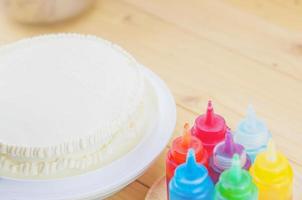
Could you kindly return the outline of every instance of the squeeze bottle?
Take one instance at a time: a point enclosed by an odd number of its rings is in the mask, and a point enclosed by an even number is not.
[[[245,118],[238,124],[236,131],[234,135],[234,140],[238,143],[243,145],[252,162],[254,162],[255,158],[256,158],[257,154],[265,150],[268,142],[271,137],[271,135],[265,123],[257,117],[254,110],[252,106],[250,105],[247,110],[247,114]]]
[[[183,164],[177,167],[174,177],[171,180],[169,184],[169,192],[170,200],[213,200],[214,192],[214,187],[213,183],[211,179],[208,175],[208,172],[205,166],[197,163],[195,159],[194,150],[190,149],[188,153],[187,159],[186,163]]]
[[[261,153],[257,156],[255,161],[250,170],[251,174],[253,178],[254,182],[258,188],[259,192],[259,200],[290,200],[294,197],[292,195],[293,185],[293,171],[286,157],[281,153],[276,151],[274,143],[270,139],[267,150]]]

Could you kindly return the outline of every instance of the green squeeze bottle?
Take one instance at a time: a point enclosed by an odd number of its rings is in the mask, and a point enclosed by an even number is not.
[[[258,198],[258,190],[255,184],[252,182],[252,178],[248,171],[245,170],[241,168],[240,159],[238,154],[235,154],[232,160],[232,164],[231,168],[223,172],[220,177],[218,182],[215,187],[215,195],[214,200],[257,200]]]

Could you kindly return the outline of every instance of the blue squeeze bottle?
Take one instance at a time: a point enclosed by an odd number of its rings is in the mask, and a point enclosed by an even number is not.
[[[264,151],[267,147],[267,145],[271,137],[271,134],[268,129],[265,123],[257,117],[255,112],[252,106],[250,105],[249,104],[247,111],[247,115],[239,124],[235,132],[234,137],[235,142],[240,144],[244,146],[245,150],[253,163],[256,157],[260,152]]]
[[[186,163],[179,165],[176,169],[174,176],[171,180],[169,184],[169,194],[170,200],[213,200],[214,196],[214,185],[210,177],[209,177],[207,169],[202,165],[197,163],[195,159],[195,154],[193,149],[190,149],[187,155]]]

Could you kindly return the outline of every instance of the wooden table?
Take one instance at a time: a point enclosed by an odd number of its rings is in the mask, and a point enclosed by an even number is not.
[[[175,135],[180,135],[183,123],[187,121],[191,123],[198,114],[204,111],[207,100],[212,98],[216,111],[225,116],[230,127],[234,128],[238,122],[244,115],[248,104],[252,103],[261,117],[265,119],[270,128],[279,149],[287,155],[295,171],[295,200],[302,200],[302,194],[302,68],[302,0],[252,0],[248,1],[234,0],[99,0],[92,10],[73,20],[49,26],[34,26],[22,25],[13,22],[0,13],[0,45],[28,36],[53,32],[77,32],[97,35],[112,41],[122,46],[134,55],[140,62],[149,67],[166,81],[173,93],[177,103],[178,119]],[[144,175],[111,198],[113,200],[124,199],[134,200],[144,199],[147,192],[156,179],[164,174],[164,161],[165,151]]]

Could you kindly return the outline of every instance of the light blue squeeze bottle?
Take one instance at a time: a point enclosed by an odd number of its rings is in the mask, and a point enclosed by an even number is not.
[[[170,200],[213,200],[214,196],[214,185],[210,177],[209,177],[207,169],[203,165],[196,162],[195,157],[194,149],[190,149],[187,155],[187,160],[185,164],[179,165],[176,169],[174,176],[171,180],[169,184],[169,194]]]
[[[271,134],[268,129],[266,125],[261,119],[257,118],[256,114],[252,106],[253,105],[249,105],[247,110],[247,114],[245,118],[239,123],[235,132],[234,137],[235,142],[240,144],[244,146],[246,151],[250,158],[252,162],[253,163],[256,157],[260,152],[264,151],[267,147],[267,145],[271,137]]]

